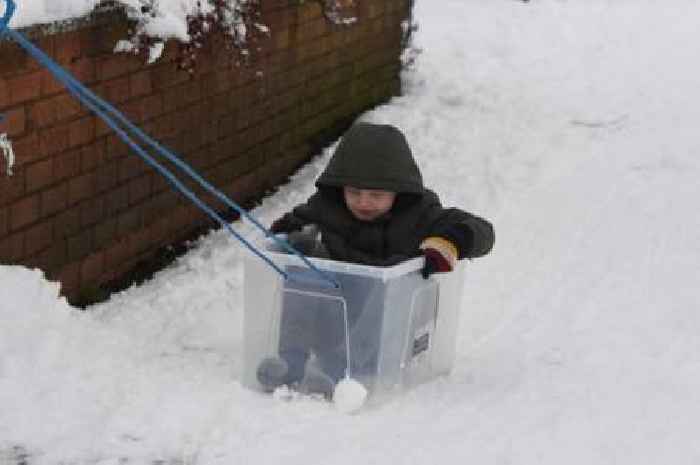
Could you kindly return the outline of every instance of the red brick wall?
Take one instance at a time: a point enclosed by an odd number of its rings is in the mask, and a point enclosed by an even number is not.
[[[324,136],[337,136],[357,114],[399,93],[401,21],[408,16],[408,0],[361,0],[357,3],[358,23],[344,28],[328,23],[317,0],[290,7],[288,0],[262,0],[263,19],[271,32],[251,66],[237,66],[238,56],[222,47],[224,38],[213,38],[200,53],[194,77],[177,69],[177,44],[168,42],[164,55],[153,65],[145,65],[142,58],[111,52],[117,40],[127,36],[128,25],[120,14],[103,14],[62,33],[46,34],[33,30],[25,31],[42,49],[98,94],[127,114],[133,121],[196,168],[206,179],[241,203],[279,183],[317,150]],[[207,222],[204,216],[171,188],[103,123],[72,98],[54,79],[18,46],[6,40],[0,43],[0,112],[7,117],[0,127],[11,139],[17,159],[13,177],[4,175],[4,159],[0,158],[0,263],[43,268],[49,278],[61,280],[66,296],[75,300],[82,290],[119,277],[164,245],[176,242]]]

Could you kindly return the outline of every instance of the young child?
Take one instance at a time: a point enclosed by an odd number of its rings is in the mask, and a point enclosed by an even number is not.
[[[455,268],[457,260],[482,256],[490,251],[494,243],[494,232],[490,223],[479,217],[456,208],[444,208],[436,194],[423,186],[422,177],[404,135],[393,126],[357,122],[344,136],[325,170],[316,182],[317,191],[303,204],[297,206],[272,224],[271,231],[275,233],[292,233],[312,224],[318,229],[325,256],[335,260],[377,266],[390,266],[421,255],[426,258],[422,273],[425,278],[436,272],[449,272]],[[309,328],[308,315],[304,316],[295,310],[283,312],[282,321],[296,336],[280,340],[280,356],[264,360],[258,368],[258,379],[269,391],[282,384],[295,384],[304,376],[304,367],[309,356],[309,343],[304,348],[302,338],[314,337],[309,331],[297,330],[304,325]],[[339,378],[337,374],[330,374],[330,384]],[[315,390],[327,391],[329,387]]]

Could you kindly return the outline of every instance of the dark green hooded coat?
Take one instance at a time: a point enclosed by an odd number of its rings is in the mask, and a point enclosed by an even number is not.
[[[429,236],[445,237],[458,247],[460,259],[482,256],[490,251],[494,242],[494,233],[491,224],[483,219],[455,208],[443,208],[437,195],[423,186],[422,178],[404,135],[393,126],[357,123],[344,136],[325,170],[316,182],[317,190],[306,203],[298,206],[282,218],[296,225],[316,224],[321,232],[321,239],[331,259],[371,265],[390,265],[420,255],[419,244]],[[343,185],[364,189],[378,189],[396,192],[397,196],[391,211],[372,222],[357,220],[346,206],[343,195]]]

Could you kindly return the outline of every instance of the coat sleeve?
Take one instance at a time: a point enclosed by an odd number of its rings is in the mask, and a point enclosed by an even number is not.
[[[454,208],[444,209],[442,216],[435,227],[433,235],[442,236],[452,241],[459,249],[459,259],[480,257],[486,255],[492,250],[495,240],[495,236],[492,224],[488,221],[480,217],[464,211]]]
[[[489,253],[494,245],[495,239],[494,229],[491,223],[485,219],[457,208],[443,208],[440,204],[438,199],[432,203],[429,214],[430,222],[424,237],[435,236],[442,237],[451,241],[459,249],[459,259],[480,257]]]
[[[318,208],[314,206],[318,203],[318,198],[317,200],[318,193],[315,193],[304,203],[297,205],[290,211],[286,213],[272,223],[273,225],[280,222],[288,224],[293,224],[299,227],[298,229],[309,224],[317,223]]]

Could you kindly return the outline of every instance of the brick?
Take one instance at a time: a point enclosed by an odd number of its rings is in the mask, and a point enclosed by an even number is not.
[[[332,52],[318,58],[305,63],[304,62],[304,67],[307,78],[315,78],[327,76],[328,74],[333,72],[341,63],[338,52]]]
[[[203,97],[210,97],[225,93],[232,87],[234,80],[230,77],[228,70],[224,71],[218,70],[201,77],[203,92]]]
[[[272,29],[270,34],[270,45],[269,49],[271,53],[277,52],[283,50],[289,49],[296,40],[297,36],[297,29],[291,29],[285,25],[277,29]]]
[[[61,284],[61,291],[63,295],[69,294],[76,291],[79,287],[80,281],[80,262],[73,262],[75,263],[70,263],[64,266],[58,271],[56,275]]]
[[[80,276],[82,282],[93,282],[98,281],[104,270],[105,258],[104,252],[99,252],[99,251],[84,258],[81,262]]]
[[[196,151],[202,144],[202,135],[201,126],[193,126],[187,133],[183,134],[183,138],[182,147],[180,152],[187,156],[188,160],[192,161],[193,157],[191,156],[192,152]]]
[[[178,70],[176,66],[170,63],[159,65],[151,68],[151,77],[154,90],[161,90],[167,88],[186,82],[190,79],[189,74],[183,71]]]
[[[88,144],[90,142],[95,138],[95,119],[92,117],[86,117],[70,124],[69,131],[69,147],[74,147]]]
[[[120,214],[117,218],[117,236],[125,236],[132,233],[141,227],[142,224],[141,219],[141,211],[137,208],[132,208],[127,210]]]
[[[23,106],[4,111],[5,118],[1,124],[0,122],[0,132],[6,132],[8,136],[13,137],[18,135],[24,132],[26,128],[26,114],[25,107]]]
[[[40,251],[45,249],[51,245],[53,238],[53,226],[51,222],[42,222],[28,229],[25,234],[25,253],[29,256],[33,255]]]
[[[63,211],[54,218],[53,222],[54,232],[54,238],[66,238],[77,233],[80,229],[80,211],[76,208]]]
[[[79,101],[75,99],[72,95],[65,93],[67,94],[60,94],[52,99],[55,105],[58,121],[63,121],[71,119],[81,115],[87,114],[87,109],[82,106]]]
[[[186,94],[189,87],[186,83],[185,84],[174,87],[163,90],[164,111],[169,113],[185,107],[187,104]]]
[[[151,192],[151,181],[152,179],[150,175],[146,175],[140,177],[133,180],[129,183],[129,204],[133,205],[137,203],[150,196]]]
[[[55,103],[53,99],[48,99],[46,100],[41,100],[36,102],[30,107],[29,116],[30,120],[35,128],[40,129],[55,124],[58,119],[57,111]]]
[[[122,105],[122,112],[126,117],[129,120],[133,123],[138,126],[143,120],[143,106],[142,101],[138,100],[133,100]]]
[[[69,205],[72,205],[93,195],[95,191],[95,176],[93,172],[90,172],[74,178],[70,179],[68,190],[68,197]]]
[[[95,138],[102,138],[105,136],[111,135],[113,133],[113,129],[108,126],[106,122],[105,122],[100,118],[96,118],[96,123]]]
[[[322,17],[323,12],[320,2],[306,2],[297,7],[297,19],[300,24],[309,22]]]
[[[261,22],[272,30],[278,29],[282,26],[292,25],[296,23],[297,17],[296,8],[292,7],[290,9],[288,0],[267,0],[261,3]]]
[[[41,189],[53,183],[54,182],[53,175],[53,159],[48,159],[26,166],[26,188],[28,193],[31,193]]]
[[[260,10],[263,16],[263,21],[266,25],[269,18],[270,11],[271,12],[282,9],[287,10],[290,3],[289,0],[267,0],[260,3]]]
[[[39,70],[39,83],[37,88],[40,92],[41,95],[45,97],[57,94],[66,91],[64,85],[58,80],[54,76],[51,72],[45,69]]]
[[[277,95],[290,89],[295,88],[303,84],[306,78],[303,68],[297,68],[277,74],[270,79],[270,91],[273,95]]]
[[[0,77],[0,109],[9,105],[9,89],[8,91],[9,86],[6,78]]]
[[[93,230],[84,230],[78,232],[76,235],[68,237],[67,242],[67,260],[72,262],[84,258],[92,252],[92,238]]]
[[[177,135],[177,131],[175,127],[175,116],[174,112],[169,114],[161,115],[153,120],[151,124],[152,128],[149,132],[158,140],[163,140],[173,136]]]
[[[167,216],[172,209],[177,205],[179,196],[173,190],[169,189],[156,194],[146,203],[144,205],[142,209],[144,218],[149,219],[152,217],[160,217]]]
[[[65,151],[69,148],[70,134],[70,125],[61,125],[41,131],[40,136],[39,148],[41,156],[48,156]]]
[[[34,195],[20,200],[10,206],[10,229],[14,231],[32,223],[38,220],[40,211],[40,195]]]
[[[53,178],[56,182],[64,180],[71,177],[77,176],[80,172],[82,151],[78,149],[62,153],[54,158],[53,167]]]
[[[365,0],[359,2],[359,10],[358,14],[362,17],[363,20],[375,18],[382,15],[386,8],[384,2],[374,2]]]
[[[15,168],[12,176],[6,176],[4,159],[0,159],[0,204],[7,204],[13,202],[21,197],[25,194],[25,174],[22,168]]]
[[[6,237],[0,238],[0,263],[9,264],[14,264],[19,262],[24,256],[24,243],[25,235],[22,233],[18,233]]]
[[[117,268],[128,260],[130,253],[130,239],[127,237],[109,246],[105,251],[105,267],[108,271]]]
[[[45,217],[53,215],[65,209],[68,202],[68,183],[64,182],[50,189],[42,191],[40,195],[41,197],[41,217]]]
[[[163,113],[164,109],[163,100],[162,96],[160,94],[151,96],[141,100],[143,121],[148,121],[159,116]]]
[[[8,208],[5,206],[0,206],[0,237],[5,236],[9,230],[8,212]]]
[[[94,224],[103,219],[105,215],[104,204],[104,197],[94,197],[86,200],[80,204],[80,223],[83,228]]]
[[[129,195],[129,187],[128,184],[112,190],[111,190],[105,198],[104,207],[106,214],[110,216],[124,210],[128,207]]]
[[[120,78],[109,81],[103,83],[99,92],[95,92],[107,101],[112,104],[120,103],[126,101],[129,97],[129,78],[127,77]]]
[[[115,44],[118,40],[127,36],[128,32],[126,29],[129,26],[125,23],[119,25],[116,21],[112,21],[108,24],[96,24],[92,27],[82,29],[83,54],[91,58],[99,56],[103,56],[108,53],[113,53]]]
[[[97,81],[97,67],[94,59],[85,58],[81,58],[70,64],[67,68],[70,73],[81,83],[86,86],[93,84]]]
[[[117,175],[119,183],[125,182],[139,175],[145,171],[145,162],[137,156],[131,156],[119,160],[119,166]]]
[[[61,64],[69,64],[81,57],[81,47],[82,41],[81,36],[81,32],[79,31],[64,32],[56,38],[55,45],[54,60]]]
[[[219,137],[219,133],[218,126],[217,122],[208,122],[203,124],[201,128],[202,134],[202,143],[208,146],[216,142]]]
[[[109,135],[106,140],[106,156],[107,160],[111,160],[123,158],[129,153],[130,149],[126,143],[116,135]]]
[[[149,227],[151,227],[154,246],[163,245],[167,236],[169,232],[169,219],[166,217],[160,217]]]
[[[47,248],[35,255],[22,261],[29,267],[35,267],[44,270],[48,279],[53,280],[58,280],[58,272],[65,263],[66,261],[66,249],[65,240],[60,240],[51,243],[48,248]]]
[[[95,61],[96,65],[97,77],[98,81],[108,81],[123,76],[131,71],[132,67],[130,62],[133,58],[131,56],[123,54],[111,54]]]
[[[138,256],[149,252],[152,248],[153,241],[152,236],[152,231],[149,229],[143,229],[132,235],[131,240],[131,255]]]
[[[80,170],[83,172],[92,171],[106,160],[106,139],[98,139],[94,143],[80,149]]]
[[[131,97],[141,97],[149,94],[153,91],[150,72],[148,71],[144,71],[133,74],[129,77],[130,81],[130,85]]]
[[[260,189],[256,173],[250,173],[243,176],[236,178],[229,183],[230,187],[226,190],[228,195],[234,200],[238,202],[242,202],[246,199],[257,194]]]
[[[298,29],[296,36],[297,43],[305,42],[313,40],[324,40],[324,36],[328,35],[330,30],[328,22],[325,18],[321,17],[319,18],[308,22]]]
[[[297,54],[295,48],[288,48],[290,49],[277,50],[267,56],[268,77],[293,68],[298,64]]]
[[[23,72],[29,70],[32,61],[31,57],[27,54],[21,46],[7,39],[3,39],[0,43],[0,56],[2,56],[2,60],[0,60],[0,76],[14,74],[18,72]]]
[[[41,72],[34,72],[29,74],[14,77],[7,80],[8,86],[8,101],[10,105],[13,105],[28,102],[39,98],[41,94]]]
[[[208,110],[211,121],[216,122],[222,119],[235,114],[235,108],[233,108],[229,105],[228,98],[224,95],[217,97],[212,98],[205,102],[205,107]]]
[[[191,224],[192,220],[189,213],[185,207],[181,206],[173,209],[169,216],[171,228],[175,231],[176,234],[182,234]]]
[[[109,245],[115,241],[117,228],[117,220],[114,218],[110,218],[95,226],[95,248],[99,250],[104,249]]]
[[[106,162],[98,166],[95,172],[95,176],[96,192],[104,192],[113,189],[118,183],[118,171],[119,161],[114,161],[112,162]]]

